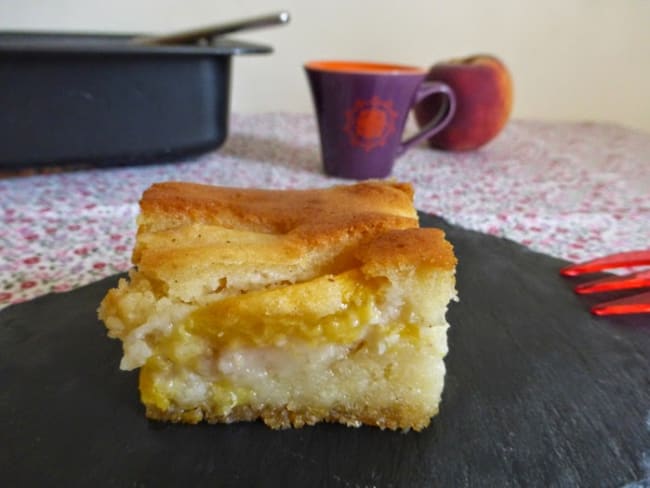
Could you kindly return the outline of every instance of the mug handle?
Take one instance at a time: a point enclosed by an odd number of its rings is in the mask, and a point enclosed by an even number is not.
[[[442,106],[437,115],[416,134],[400,144],[396,156],[400,156],[414,145],[426,138],[430,137],[444,129],[451,120],[455,113],[456,109],[456,98],[452,89],[446,83],[435,82],[423,82],[418,88],[415,95],[412,107],[428,96],[438,93],[445,95],[446,103]]]

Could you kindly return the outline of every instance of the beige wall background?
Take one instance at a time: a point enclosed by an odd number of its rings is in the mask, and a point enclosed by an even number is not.
[[[279,3],[262,0],[219,1],[215,0],[0,0],[0,29],[29,29],[131,32],[157,32],[170,31],[287,9],[293,18],[288,26],[238,34],[238,38],[271,44],[276,52],[269,56],[238,57],[234,63],[232,110],[240,112],[278,111],[312,111],[311,102],[302,67],[303,61],[318,58],[342,58],[407,63],[426,67],[442,59],[484,52],[499,56],[510,68],[516,84],[514,117],[560,120],[611,121],[650,132],[650,0],[498,0],[482,1],[460,0],[283,0]]]

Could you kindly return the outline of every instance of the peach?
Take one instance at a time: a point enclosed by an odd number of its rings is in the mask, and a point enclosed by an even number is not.
[[[440,62],[433,65],[427,75],[427,80],[444,82],[454,90],[457,101],[456,112],[448,125],[440,132],[428,139],[430,146],[438,149],[461,151],[479,148],[497,136],[508,121],[512,109],[513,99],[513,85],[511,75],[502,61],[492,55],[477,55],[469,57]],[[415,106],[415,117],[418,124],[422,127],[438,114],[444,99],[438,94],[425,99]]]

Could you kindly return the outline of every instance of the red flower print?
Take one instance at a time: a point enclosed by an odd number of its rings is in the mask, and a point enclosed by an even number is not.
[[[21,283],[21,289],[27,289],[32,288],[38,284],[34,281],[25,281]]]
[[[100,270],[106,267],[106,263],[102,262],[97,262],[93,264],[93,268],[99,270]]]
[[[12,294],[8,292],[0,292],[0,303],[2,302],[6,302],[10,300],[12,296]]]
[[[383,100],[376,96],[368,100],[358,100],[347,110],[345,125],[343,129],[348,135],[351,146],[361,147],[367,152],[375,148],[384,146],[386,144],[388,137],[396,131],[396,122],[398,114],[394,109],[392,100]]]
[[[39,262],[40,260],[41,259],[37,256],[33,256],[23,260],[23,263],[29,265],[35,264]]]

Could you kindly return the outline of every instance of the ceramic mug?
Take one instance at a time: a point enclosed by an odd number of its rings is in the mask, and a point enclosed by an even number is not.
[[[319,128],[322,158],[325,172],[333,176],[356,179],[381,178],[390,175],[396,158],[403,154],[414,145],[440,131],[448,124],[455,112],[456,100],[452,89],[444,83],[424,81],[426,71],[417,67],[389,64],[331,60],[309,62],[304,66],[310,86]],[[401,139],[409,112],[420,100],[434,94],[441,94],[447,101],[436,116],[419,132],[406,140]]]

